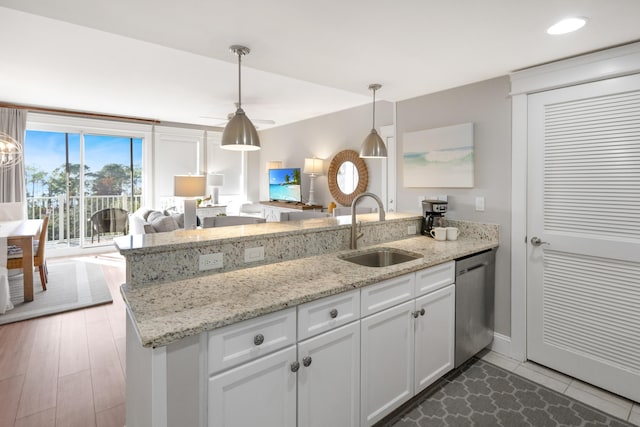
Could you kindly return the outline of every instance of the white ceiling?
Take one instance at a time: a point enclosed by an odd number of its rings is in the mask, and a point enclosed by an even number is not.
[[[233,1],[195,0],[0,0],[0,34],[3,44],[0,72],[0,101],[131,116],[192,124],[215,125],[221,122],[202,116],[225,117],[237,99],[237,62],[227,47],[238,43],[248,45],[253,51],[242,60],[243,107],[251,119],[271,119],[281,125],[371,102],[369,83],[382,83],[377,99],[398,101],[502,75],[523,68],[640,39],[640,0],[451,0],[328,0],[313,2],[301,0],[255,0]],[[589,18],[587,26],[578,32],[562,36],[548,36],[545,28],[566,16],[583,16]]]

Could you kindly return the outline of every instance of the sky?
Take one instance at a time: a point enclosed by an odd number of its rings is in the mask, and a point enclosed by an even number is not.
[[[65,134],[56,132],[34,131],[28,130],[25,145],[25,165],[34,166],[41,170],[50,171],[65,164]],[[89,166],[91,171],[99,171],[105,164],[116,163],[129,165],[129,138],[125,137],[90,135],[85,135],[85,163]],[[80,157],[80,134],[69,134],[69,158],[71,163],[79,163]],[[134,139],[134,165],[141,165],[141,139]]]
[[[24,160],[27,167],[32,166],[41,171],[50,172],[65,164],[65,133],[28,130],[25,141]],[[116,136],[85,135],[85,163],[91,172],[99,171],[104,165],[113,163],[129,165],[129,138]],[[80,134],[69,134],[69,162],[74,163],[80,163]],[[134,138],[133,162],[135,167],[140,167],[142,163],[142,139]],[[36,195],[41,192],[36,187]]]

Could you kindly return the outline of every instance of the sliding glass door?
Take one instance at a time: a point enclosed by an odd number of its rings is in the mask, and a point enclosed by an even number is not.
[[[25,139],[25,162],[29,218],[41,218],[46,214],[50,216],[50,226],[48,247],[54,249],[112,244],[113,237],[126,233],[126,214],[139,207],[141,190],[142,139],[130,137],[36,130],[28,130]],[[115,213],[120,213],[120,221],[116,224]]]

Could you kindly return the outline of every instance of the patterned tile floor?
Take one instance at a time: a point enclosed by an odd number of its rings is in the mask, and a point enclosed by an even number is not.
[[[389,427],[462,426],[581,426],[585,427],[608,426],[620,427],[636,425],[637,405],[629,401],[594,388],[583,383],[576,387],[575,380],[534,364],[529,363],[521,364],[494,353],[490,353],[464,366],[461,370],[447,375],[440,385],[428,392],[424,399],[405,409],[403,413],[384,424]],[[594,402],[599,402],[600,410],[590,406]],[[496,361],[503,367],[495,366]],[[583,394],[574,391],[579,389]],[[534,377],[528,379],[523,376]]]

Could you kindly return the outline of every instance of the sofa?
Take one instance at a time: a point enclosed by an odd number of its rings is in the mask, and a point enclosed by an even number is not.
[[[175,212],[154,210],[146,207],[141,207],[133,213],[129,214],[129,234],[133,235],[138,234],[146,234],[172,231],[184,228],[184,214]]]

